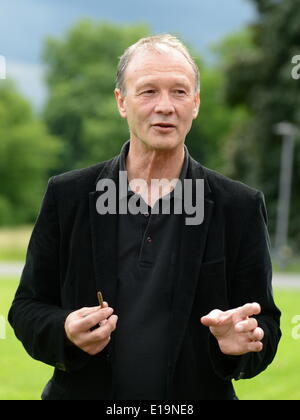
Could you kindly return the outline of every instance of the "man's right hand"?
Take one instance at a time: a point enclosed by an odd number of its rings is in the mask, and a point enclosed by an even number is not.
[[[117,315],[113,315],[113,309],[109,307],[105,301],[102,308],[98,307],[87,307],[71,313],[67,318],[65,322],[65,329],[66,335],[69,341],[82,350],[90,355],[94,356],[100,352],[106,347],[110,340],[111,334],[116,328],[116,324],[118,319]],[[99,328],[93,329],[93,327],[98,326],[99,324]]]

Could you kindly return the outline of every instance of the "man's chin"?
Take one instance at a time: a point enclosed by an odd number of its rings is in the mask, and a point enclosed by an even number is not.
[[[172,138],[172,136],[159,136],[154,139],[148,139],[145,141],[143,141],[143,143],[148,149],[162,151],[166,151],[170,150],[175,149],[183,145],[184,142],[177,139]]]

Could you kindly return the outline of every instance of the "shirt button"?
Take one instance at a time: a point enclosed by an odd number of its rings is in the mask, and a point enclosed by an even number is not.
[[[240,372],[240,373],[237,379],[239,380],[244,379],[246,375],[245,376],[245,372]]]
[[[147,212],[148,213],[144,213],[145,218],[146,217],[149,217],[149,213]]]
[[[66,366],[62,363],[57,362],[55,365],[55,367],[59,370],[66,372]]]
[[[147,242],[150,243],[152,243],[152,237],[150,236],[147,237]]]

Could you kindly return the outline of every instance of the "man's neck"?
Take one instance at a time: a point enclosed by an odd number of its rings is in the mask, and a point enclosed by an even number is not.
[[[134,141],[130,141],[130,146],[126,161],[126,169],[129,181],[133,179],[143,179],[150,185],[152,179],[166,179],[171,180],[179,177],[184,161],[185,155],[184,144],[174,149],[167,150],[159,149],[150,149]]]
[[[140,194],[146,202],[152,207],[158,199],[171,192],[174,188],[173,186],[160,189],[156,191],[152,189],[150,195],[151,181],[154,180],[159,180],[166,179],[170,181],[180,178],[179,177],[183,166],[185,155],[184,145],[181,145],[175,149],[168,150],[152,149],[146,147],[139,142],[131,140],[128,154],[126,160],[126,169],[129,183],[132,189]],[[143,179],[148,186],[148,191],[136,191],[134,181],[136,179]]]

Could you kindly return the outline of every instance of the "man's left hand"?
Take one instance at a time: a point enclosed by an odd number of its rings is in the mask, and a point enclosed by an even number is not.
[[[258,323],[256,319],[251,317],[251,316],[260,314],[261,308],[258,303],[254,303],[250,304],[247,304],[241,307],[226,311],[214,310],[207,315],[201,318],[201,323],[207,327],[209,327],[211,332],[217,340],[221,350],[225,355],[236,356],[243,355],[250,352],[260,352],[263,348],[262,340],[264,336],[264,331],[258,327]]]

